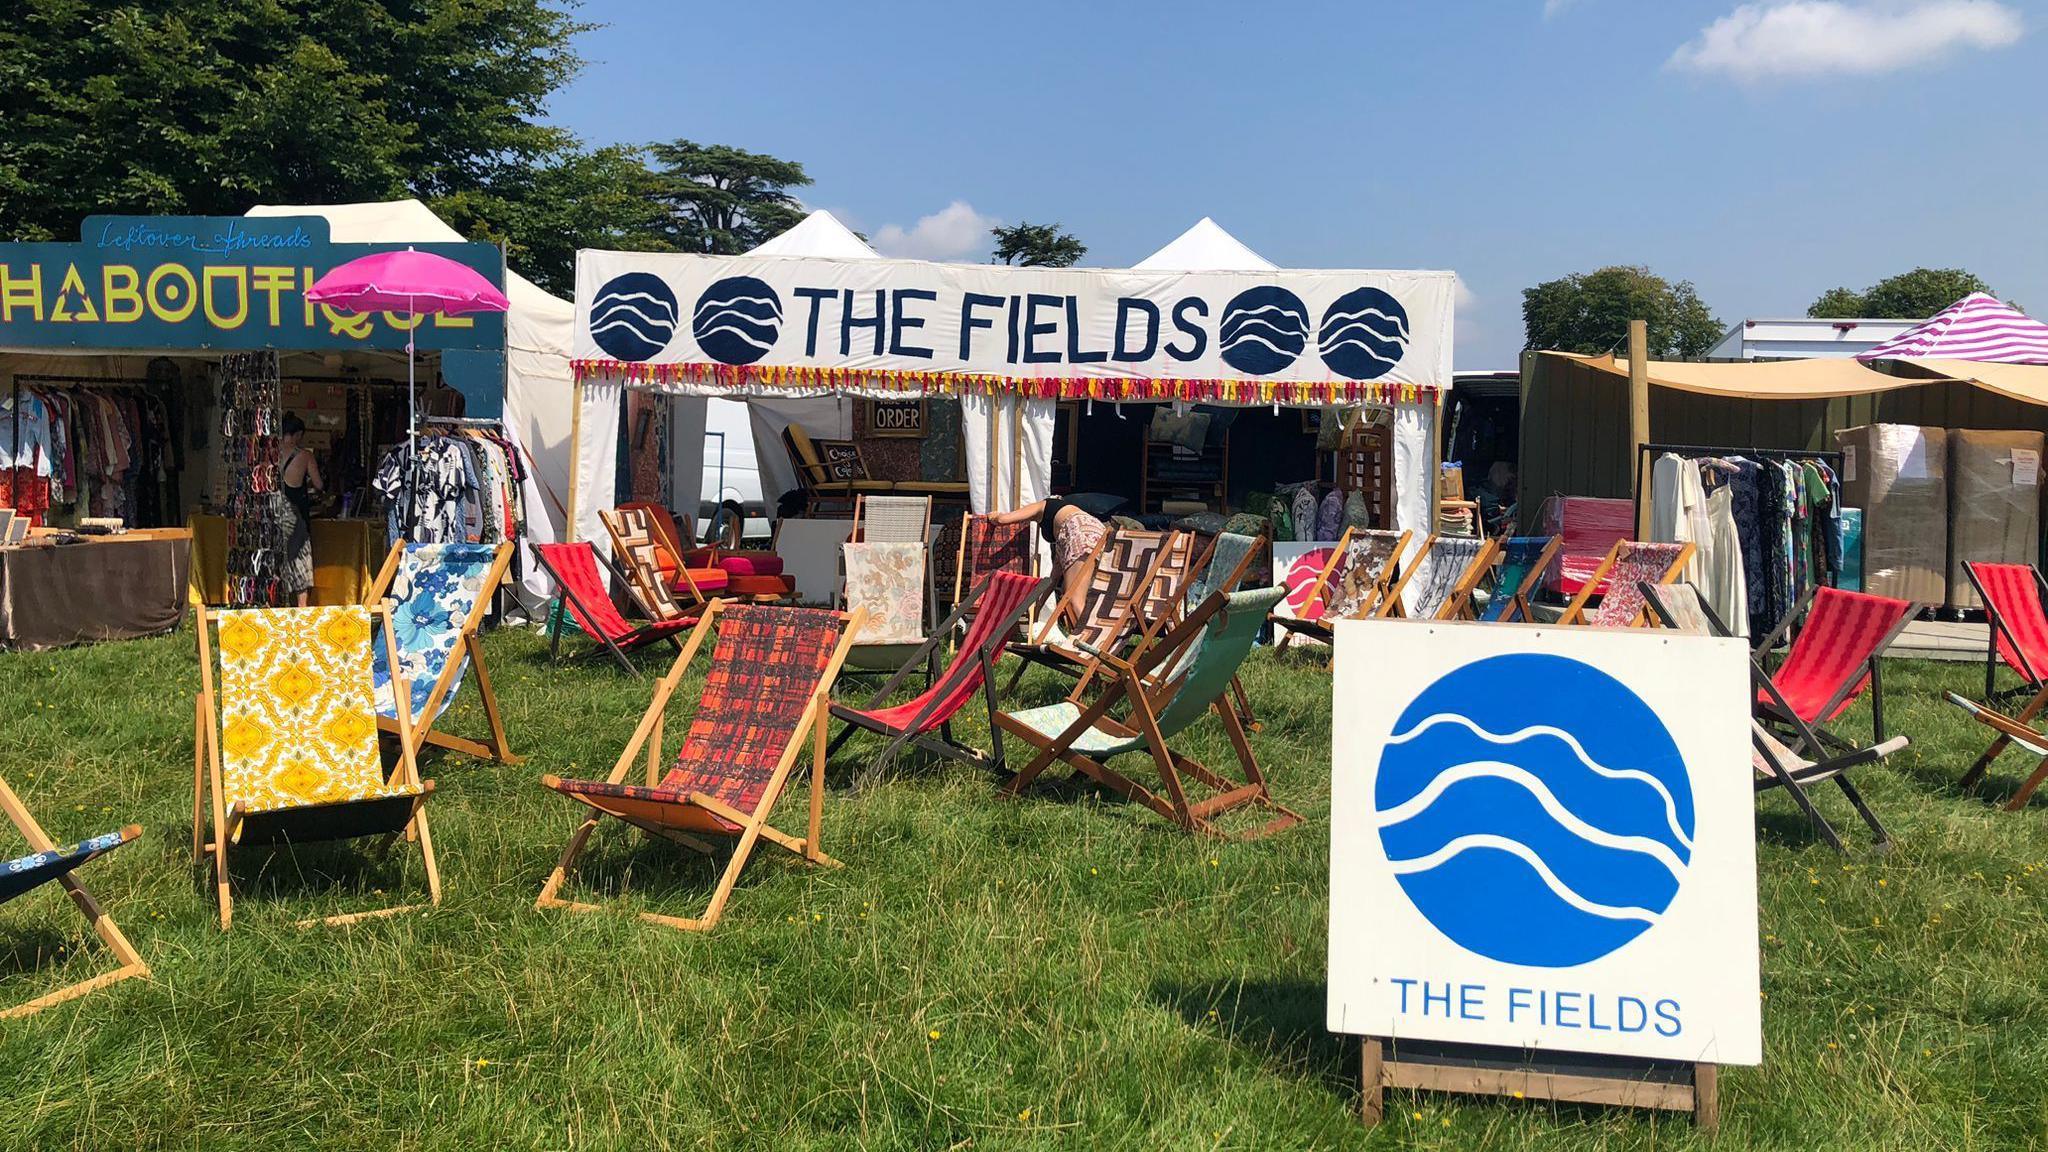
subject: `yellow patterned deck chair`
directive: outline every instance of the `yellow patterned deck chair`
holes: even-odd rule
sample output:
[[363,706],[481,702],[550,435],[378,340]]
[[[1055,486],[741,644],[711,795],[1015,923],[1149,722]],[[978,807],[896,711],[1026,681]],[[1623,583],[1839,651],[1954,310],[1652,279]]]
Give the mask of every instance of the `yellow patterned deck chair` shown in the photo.
[[[212,855],[222,929],[230,928],[232,910],[226,858],[230,847],[405,834],[421,844],[431,902],[440,903],[439,877],[423,806],[433,783],[420,781],[413,752],[409,685],[401,673],[390,681],[398,738],[399,763],[388,780],[382,766],[371,658],[372,624],[381,625],[389,666],[402,669],[386,608],[346,607],[198,611],[197,630],[202,689],[196,702],[193,848],[195,856]],[[413,910],[408,906],[325,918],[322,922],[337,923]],[[212,646],[217,621],[220,689],[216,698]],[[211,837],[206,832],[206,799],[211,792]]]

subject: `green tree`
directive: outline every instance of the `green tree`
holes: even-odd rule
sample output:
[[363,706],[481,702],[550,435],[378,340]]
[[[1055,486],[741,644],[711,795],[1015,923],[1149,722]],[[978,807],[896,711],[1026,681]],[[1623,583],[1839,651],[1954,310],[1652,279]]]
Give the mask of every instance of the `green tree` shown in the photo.
[[1971,293],[1992,293],[1991,288],[1979,277],[1963,269],[1931,269],[1922,267],[1883,279],[1862,292],[1837,287],[1825,293],[1808,308],[1808,317],[1820,318],[1922,319],[1930,317]]
[[670,143],[649,145],[647,151],[656,164],[654,194],[663,209],[660,231],[668,246],[680,251],[719,254],[739,254],[790,228],[803,219],[803,207],[790,191],[812,183],[800,163],[724,145],[704,145],[683,139]]
[[1705,353],[1722,335],[1722,327],[1688,281],[1670,282],[1640,266],[1610,266],[1587,273],[1574,273],[1524,290],[1523,311],[1527,348],[1596,354],[1624,348],[1630,320],[1646,320],[1650,355],[1662,358],[1694,357]]
[[1073,265],[1086,253],[1087,247],[1072,235],[1061,230],[1061,224],[1037,225],[1021,222],[1013,226],[999,226],[990,230],[996,242],[993,259],[1005,264],[1028,266],[1065,267]]
[[536,260],[523,270],[558,287],[569,277],[567,258],[593,221],[598,233],[621,224],[615,200],[636,181],[631,154],[588,155],[568,131],[541,120],[546,98],[579,70],[571,39],[589,26],[543,0],[162,0],[108,4],[79,0],[16,0],[0,10],[0,232],[20,239],[70,238],[90,213],[238,214],[256,203],[320,203],[419,196],[476,235],[503,237]]
[[638,149],[616,146],[587,151],[569,149],[537,166],[503,176],[490,188],[437,200],[435,208],[455,228],[474,238],[505,244],[509,264],[549,291],[564,297],[572,295],[574,257],[578,247],[636,251],[665,251],[672,247],[663,230],[664,211],[656,199],[657,179],[647,168]]

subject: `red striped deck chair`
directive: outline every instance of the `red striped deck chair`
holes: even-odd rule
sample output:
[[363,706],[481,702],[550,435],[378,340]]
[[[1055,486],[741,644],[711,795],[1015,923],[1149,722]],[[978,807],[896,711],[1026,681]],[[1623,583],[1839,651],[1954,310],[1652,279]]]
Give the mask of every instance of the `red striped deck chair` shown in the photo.
[[[676,635],[696,624],[695,617],[652,621],[637,626],[626,621],[614,605],[600,573],[602,558],[589,542],[535,544],[536,558],[560,590],[561,604],[580,629],[600,645],[591,652],[608,652],[623,669],[636,676],[640,673],[627,654],[653,643],[665,641],[673,646],[679,643]],[[550,627],[550,660],[559,660],[562,625],[558,612]]]
[[[1584,625],[1625,628],[1643,627],[1649,622],[1641,589],[1641,584],[1664,585],[1676,581],[1695,550],[1692,543],[1644,542],[1621,540],[1614,543],[1598,567],[1573,598],[1557,622],[1561,625]],[[1606,589],[1598,605],[1589,608],[1589,602],[1604,580]]]
[[1873,742],[1886,740],[1879,658],[1918,613],[1920,605],[1880,596],[1821,587],[1811,590],[1779,626],[1754,646],[1760,666],[1796,622],[1798,628],[1782,661],[1768,674],[1772,691],[1758,690],[1755,701],[1760,720],[1787,725],[1796,719],[1834,747],[1851,750],[1856,745],[1830,732],[1826,726],[1844,714],[1867,686],[1872,695]]
[[[834,702],[830,714],[846,725],[828,747],[828,756],[859,730],[889,736],[890,742],[874,763],[879,771],[885,769],[910,745],[976,767],[1000,771],[1004,762],[1000,732],[993,724],[998,702],[993,687],[994,667],[1018,622],[1053,590],[1054,581],[1008,571],[990,572],[918,652],[862,708]],[[978,690],[983,692],[991,725],[992,754],[987,756],[957,741],[949,723],[967,704]],[[935,667],[940,644],[965,620],[967,629],[944,672],[930,675],[930,687],[912,699],[886,708],[881,705],[918,666]]]
[[1996,669],[2000,660],[2021,678],[2021,686],[2009,692],[2038,691],[2048,686],[2048,612],[2043,609],[2048,600],[2048,584],[2034,565],[1979,562],[1965,562],[1965,573],[1983,600],[1990,627],[1986,658],[1984,695],[1987,703],[2000,695],[1995,688]]
[[[738,877],[758,841],[764,839],[814,864],[838,865],[820,849],[827,711],[831,686],[864,620],[859,610],[847,617],[829,610],[720,602],[709,605],[666,675],[657,682],[651,703],[607,779],[600,781],[544,776],[541,784],[593,810],[575,832],[539,896],[535,907],[593,911],[599,906],[560,898],[561,887],[603,816],[611,816],[708,856],[718,852],[717,840],[734,842],[703,917],[687,918],[641,912],[643,920],[685,930],[708,931],[718,923]],[[700,697],[680,751],[663,775],[663,737],[669,704],[696,652],[715,631],[716,639]],[[805,837],[789,836],[767,822],[808,740],[811,757],[809,824]],[[646,764],[645,785],[626,784],[626,777],[640,759]]]
[[[1783,788],[1826,842],[1839,851],[1845,850],[1839,836],[1806,790],[1807,785],[1833,781],[1870,829],[1880,852],[1889,846],[1889,834],[1848,776],[1851,769],[1880,760],[1909,745],[1906,736],[1830,755],[1820,735],[1793,712],[1754,654],[1749,659],[1754,691],[1771,701],[1792,736],[1789,745],[1752,715],[1752,784],[1756,793]],[[1729,631],[1691,584],[1682,582],[1666,585],[1643,582],[1640,588],[1652,616],[1671,629],[1694,634],[1729,637]]]
[[114,970],[63,987],[0,1011],[0,1020],[29,1015],[130,977],[149,975],[147,966],[113,921],[72,873],[83,864],[140,837],[141,827],[132,825],[64,847],[51,840],[4,778],[0,778],[0,806],[28,846],[29,854],[0,863],[0,903],[8,902],[50,882],[60,884],[119,963]]

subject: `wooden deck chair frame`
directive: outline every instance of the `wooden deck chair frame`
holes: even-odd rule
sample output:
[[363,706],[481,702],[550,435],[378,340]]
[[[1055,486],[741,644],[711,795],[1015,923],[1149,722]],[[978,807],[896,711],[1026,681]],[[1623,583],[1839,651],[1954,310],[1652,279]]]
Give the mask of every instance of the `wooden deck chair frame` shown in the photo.
[[[1140,660],[1145,650],[1160,639],[1161,635],[1185,617],[1187,609],[1183,599],[1181,611],[1164,615],[1154,620],[1144,622],[1127,657],[1130,662]],[[1254,732],[1263,730],[1239,676],[1234,674],[1230,682],[1231,704],[1244,728]],[[1227,593],[1238,590],[1259,554],[1259,547],[1253,547],[1219,583],[1212,584],[1209,591]],[[1188,579],[1192,582],[1212,565],[1219,536],[1213,538],[1195,563],[1191,566]],[[1270,551],[1270,541],[1261,535],[1257,541]],[[1084,672],[1084,687],[1088,677]]]
[[[2003,696],[2012,696],[2030,692],[2039,693],[2048,688],[2048,670],[2037,670],[2002,612],[1998,610],[1992,597],[1988,595],[1973,562],[1963,565],[1968,580],[1983,604],[1988,622],[1984,698],[1987,703]],[[2023,675],[2024,683],[2000,693],[1996,688],[1996,672],[2001,661],[1997,641],[2002,634],[2023,667],[2015,670]],[[2042,604],[2048,605],[2048,580],[2044,578],[2038,566],[2028,564],[2033,576],[2036,593]]]
[[[623,647],[619,641],[606,637],[590,636],[597,646],[581,654],[581,658],[607,653],[629,674],[638,677],[641,673],[630,657],[630,652],[658,641],[666,641],[673,650],[679,650],[680,642],[673,631],[652,635],[646,639],[635,641],[635,637],[646,635],[657,625],[648,624],[623,638],[631,643]],[[572,590],[544,554],[536,550],[535,557],[559,589],[562,597],[587,619],[597,618],[583,598]],[[552,619],[550,630],[550,663],[559,663],[561,635],[567,629],[584,630],[571,618]],[[587,542],[573,542],[583,544],[598,564],[623,586],[630,588],[626,577],[608,557]],[[570,616],[558,607],[557,612],[564,617]]]
[[[1004,688],[1005,695],[1014,690],[1027,670],[1034,664],[1077,678],[1084,677],[1092,657],[1074,648],[1052,642],[1051,634],[1056,625],[1078,628],[1084,623],[1079,617],[1088,593],[1082,589],[1082,604],[1074,604],[1072,597],[1062,594],[1029,642],[1010,645],[1008,651],[1020,657],[1020,664]],[[1138,608],[1149,596],[1154,583],[1160,578],[1170,554],[1177,548],[1192,550],[1193,534],[1170,529],[1162,533],[1165,541],[1127,595],[1106,608],[1105,635],[1111,648],[1121,644],[1128,635]],[[1096,571],[1120,529],[1111,528],[1090,554],[1091,572]],[[1195,571],[1191,557],[1188,573]]]
[[[1257,839],[1299,824],[1303,817],[1273,800],[1268,783],[1226,693],[1208,704],[1223,726],[1247,779],[1236,783],[1172,749],[1158,726],[1158,703],[1170,699],[1179,681],[1154,682],[1154,671],[1171,667],[1178,652],[1197,641],[1210,619],[1225,608],[1226,595],[1218,591],[1185,617],[1135,661],[1102,652],[1090,654],[1107,685],[1059,736],[1051,739],[998,711],[995,725],[1036,750],[1034,757],[999,792],[1010,797],[1020,796],[1056,759],[1091,780],[1151,810],[1190,833],[1222,836],[1211,818],[1249,804],[1275,811],[1278,817],[1236,839]],[[1072,745],[1082,734],[1096,728],[1125,738],[1143,737],[1161,779],[1161,795],[1096,759],[1073,750]],[[1214,795],[1191,803],[1182,777],[1190,778],[1213,790]],[[1129,703],[1129,721],[1111,720],[1109,710],[1123,700]],[[1081,688],[1068,698],[1079,705]]]
[[[638,916],[648,922],[687,931],[709,931],[717,925],[740,875],[756,844],[763,839],[811,863],[836,868],[842,865],[820,849],[830,691],[866,615],[863,609],[844,615],[841,636],[753,811],[743,812],[706,793],[691,792],[684,802],[741,827],[703,916],[694,919],[641,911]],[[612,785],[622,784],[637,760],[644,761],[648,786],[657,785],[663,772],[662,733],[668,705],[695,653],[714,632],[723,601],[708,606],[666,674],[657,680],[652,700],[606,781]],[[593,810],[577,828],[538,896],[534,908],[590,912],[604,910],[602,905],[562,898],[561,889],[592,834],[610,812],[591,799],[576,796]],[[807,744],[812,759],[807,835],[799,839],[771,826],[768,819]],[[718,850],[712,842],[675,828],[657,829],[634,825],[709,857]],[[550,788],[561,779],[551,774],[542,779]]]
[[[959,544],[957,548],[954,575],[953,602],[957,604],[982,573],[977,572],[970,575],[967,571],[969,537],[972,519],[976,514],[969,511],[962,513]],[[1026,534],[1031,546],[1028,552],[1029,565],[1023,575],[1038,576],[1038,555],[1039,533],[1035,522],[1026,525]]]
[[[1386,565],[1374,576],[1374,589],[1350,618],[1363,619],[1375,617],[1385,602],[1396,594],[1396,578],[1413,530],[1403,530],[1397,538]],[[1327,616],[1313,620],[1283,617],[1276,614],[1270,617],[1271,623],[1285,633],[1275,641],[1275,654],[1285,650],[1296,634],[1306,635],[1330,644],[1333,638],[1333,623]],[[1311,588],[1306,603],[1323,603],[1327,613],[1329,582],[1355,534],[1348,527],[1340,537],[1339,545]],[[1334,668],[1334,648],[1329,663]]]
[[[1533,566],[1525,575],[1518,587],[1512,591],[1509,605],[1493,623],[1536,622],[1531,599],[1546,573],[1555,562],[1563,544],[1562,534],[1552,535]],[[1499,537],[1494,560],[1496,566],[1503,564],[1506,558],[1506,541],[1511,537]]]
[[[72,872],[66,872],[55,878],[117,961],[117,968],[52,991],[20,1004],[0,1010],[0,1020],[31,1015],[48,1007],[80,997],[124,979],[149,976],[149,968],[112,919]],[[53,842],[4,778],[0,776],[0,808],[34,852],[54,852],[61,847]],[[121,829],[124,840],[134,840],[142,834],[139,826],[130,825]]]
[[[462,655],[452,653],[432,688],[419,723],[412,727],[415,757],[429,744],[507,765],[520,765],[525,759],[510,752],[509,743],[484,657],[480,630],[514,553],[513,543],[498,544],[479,595],[463,624],[458,642]],[[473,668],[477,691],[485,710],[490,733],[487,743],[438,731],[436,725],[443,703],[461,671],[461,658],[466,657]],[[375,608],[387,598],[407,544],[402,538],[394,544],[363,602],[365,607]],[[379,729],[396,737],[399,728],[395,720],[378,715]]]
[[[1618,540],[1610,548],[1595,571],[1591,574],[1570,602],[1556,623],[1560,626],[1582,626],[1587,624],[1586,613],[1589,604],[1603,580],[1618,562],[1624,550],[1630,546],[1646,542]],[[1677,581],[1694,553],[1696,545],[1687,542],[1682,544],[1676,557],[1659,579],[1653,582],[1658,585],[1668,585]],[[1647,609],[1640,609],[1626,627],[1643,627],[1647,620]]]
[[[601,509],[599,515],[618,561],[613,570],[623,574],[626,588],[636,604],[650,620],[657,621],[686,618],[692,610],[722,597],[709,596],[701,590],[679,557],[675,558],[682,586],[657,589],[649,586],[650,574],[634,562],[616,509]],[[665,600],[672,602],[677,591],[686,591],[693,603],[675,605],[676,610],[673,614],[660,607]],[[655,547],[667,550],[661,540],[650,535]],[[659,568],[651,574],[653,581],[661,581]]]
[[[192,846],[195,859],[211,858],[222,931],[231,929],[232,901],[228,873],[229,828],[242,816],[224,802],[218,707],[214,683],[209,614],[204,604],[195,607],[201,689],[195,702],[194,793]],[[390,683],[397,718],[399,758],[393,773],[420,790],[411,803],[406,820],[387,835],[386,848],[402,833],[408,842],[417,842],[421,848],[431,905],[441,904],[441,887],[436,858],[424,807],[433,790],[433,781],[422,781],[418,771],[410,722],[410,686],[402,674],[388,607],[380,605],[371,611],[385,639],[387,659],[392,672]],[[426,907],[417,903],[381,909],[301,920],[299,928],[316,924],[343,925],[367,919],[393,916]],[[211,799],[212,836],[206,836],[207,797]]]
[[[1807,785],[1833,780],[1874,835],[1874,846],[1880,851],[1889,850],[1889,834],[1847,774],[1849,769],[1882,759],[1906,744],[1905,737],[1829,754],[1830,745],[1815,728],[1796,716],[1754,651],[1748,660],[1752,688],[1768,696],[1792,733],[1794,742],[1774,749],[1762,746],[1754,735],[1758,756],[1770,771],[1768,775],[1752,774],[1754,790],[1757,794],[1783,787],[1823,839],[1838,852],[1846,851],[1840,837],[1806,790]],[[1668,615],[1658,598],[1662,590],[1681,590],[1681,594],[1693,597],[1713,636],[1732,639],[1729,629],[1695,588],[1682,582],[1660,585],[1639,582],[1648,612],[1667,627],[1683,631],[1683,623]],[[1815,761],[1802,768],[1785,765],[1776,754],[1781,750],[1787,754],[1813,756]],[[1770,736],[1757,717],[1753,719],[1763,737]]]
[[992,642],[983,646],[978,662],[982,676],[982,693],[990,728],[992,750],[986,755],[961,743],[952,732],[950,720],[942,723],[937,733],[922,731],[946,694],[941,690],[900,732],[880,725],[861,713],[878,709],[922,665],[928,682],[946,690],[970,674],[971,666],[962,666],[954,673],[958,677],[941,680],[938,658],[942,646],[975,612],[985,584],[977,586],[971,599],[961,601],[928,640],[881,687],[858,711],[835,701],[831,706],[831,717],[847,726],[828,743],[827,758],[860,730],[892,738],[873,763],[884,768],[910,746],[974,767],[997,772],[1005,770],[1000,728],[994,723],[999,704],[994,668],[1007,646],[1001,638],[1012,633],[1018,623],[1053,591],[1055,583],[1052,577],[1040,577],[1022,602],[999,627]]
[[[1497,538],[1488,537],[1460,574],[1443,601],[1429,618],[1435,620],[1472,619],[1471,602],[1473,593],[1497,560],[1501,547]],[[1406,609],[1401,595],[1413,577],[1420,571],[1423,562],[1440,543],[1447,539],[1466,539],[1462,537],[1442,537],[1432,532],[1425,540],[1413,563],[1404,565],[1397,579],[1382,599],[1374,615],[1381,618],[1406,618]]]

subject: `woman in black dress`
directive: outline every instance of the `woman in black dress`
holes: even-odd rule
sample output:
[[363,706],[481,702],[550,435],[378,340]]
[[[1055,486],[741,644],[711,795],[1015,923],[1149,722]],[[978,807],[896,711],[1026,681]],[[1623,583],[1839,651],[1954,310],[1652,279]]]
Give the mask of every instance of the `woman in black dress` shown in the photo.
[[301,608],[308,605],[313,584],[313,565],[310,535],[310,520],[314,496],[323,486],[315,455],[303,447],[305,424],[296,414],[288,413],[282,419],[282,441],[280,450],[278,515],[290,517],[290,529],[285,548],[287,557],[281,581],[285,595]]

